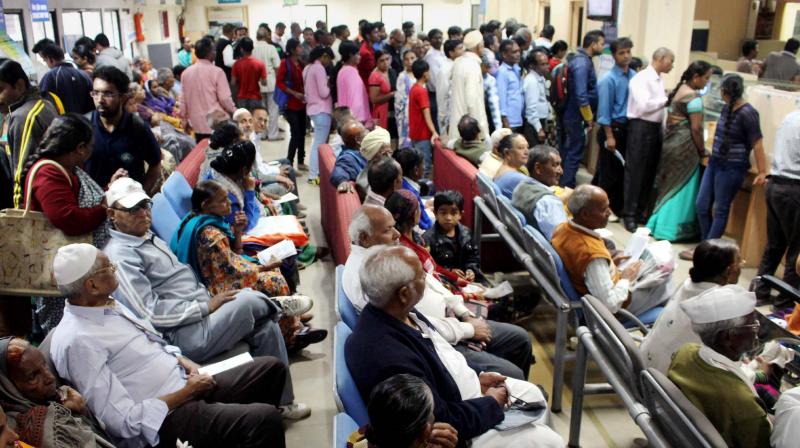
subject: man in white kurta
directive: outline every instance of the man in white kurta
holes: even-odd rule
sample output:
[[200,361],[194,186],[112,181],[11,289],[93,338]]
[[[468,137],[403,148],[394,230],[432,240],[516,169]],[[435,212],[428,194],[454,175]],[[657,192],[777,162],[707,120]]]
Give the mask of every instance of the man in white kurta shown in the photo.
[[470,115],[478,121],[484,136],[488,136],[488,122],[485,109],[484,96],[483,76],[481,68],[481,54],[484,47],[482,36],[479,31],[472,31],[466,35],[464,41],[465,53],[454,62],[451,75],[450,96],[450,115],[448,136],[458,135],[457,125],[462,115]]

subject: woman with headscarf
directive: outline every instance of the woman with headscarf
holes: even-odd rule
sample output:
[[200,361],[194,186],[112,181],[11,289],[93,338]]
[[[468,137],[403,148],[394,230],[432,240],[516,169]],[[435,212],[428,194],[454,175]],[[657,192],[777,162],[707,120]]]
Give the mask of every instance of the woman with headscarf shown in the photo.
[[75,390],[68,386],[57,387],[56,378],[51,371],[42,353],[23,339],[12,337],[0,338],[0,402],[8,418],[15,420],[15,429],[21,441],[38,448],[71,448],[114,447],[105,438],[106,436],[88,409],[81,395]]
[[367,161],[367,164],[359,174],[356,180],[356,188],[362,202],[366,196],[369,186],[367,176],[370,167],[384,158],[392,155],[391,142],[391,138],[390,134],[387,130],[380,127],[377,127],[365,136],[361,144],[361,153]]
[[175,100],[167,95],[166,91],[160,87],[157,79],[150,79],[144,83],[145,93],[145,97],[144,104],[148,107],[157,112],[171,116],[175,105]]

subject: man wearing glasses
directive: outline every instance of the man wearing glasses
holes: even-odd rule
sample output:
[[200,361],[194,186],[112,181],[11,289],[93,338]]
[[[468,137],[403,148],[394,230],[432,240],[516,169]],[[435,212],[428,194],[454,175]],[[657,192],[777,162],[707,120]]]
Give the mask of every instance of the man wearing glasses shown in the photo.
[[126,170],[131,178],[143,184],[146,191],[152,191],[161,174],[161,150],[149,127],[138,117],[127,112],[123,106],[128,98],[129,78],[116,67],[104,66],[95,70],[93,77],[93,89],[91,94],[96,110],[86,117],[92,121],[95,142],[93,152],[86,165],[86,171],[100,185],[107,185],[116,171],[121,168]]

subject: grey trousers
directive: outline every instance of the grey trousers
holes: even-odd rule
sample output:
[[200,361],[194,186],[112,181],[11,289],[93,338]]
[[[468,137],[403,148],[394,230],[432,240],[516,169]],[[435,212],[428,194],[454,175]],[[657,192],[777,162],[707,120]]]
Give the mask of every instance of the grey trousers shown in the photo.
[[268,127],[266,131],[266,137],[269,139],[275,139],[279,138],[279,124],[280,112],[277,104],[273,98],[274,92],[262,92],[263,101],[268,113],[269,118]]
[[499,373],[506,376],[520,380],[527,381],[531,363],[534,361],[531,340],[526,330],[516,325],[488,320],[487,321],[492,333],[492,339],[483,351],[476,351],[471,349],[464,344],[457,344],[454,348],[465,357],[469,365],[479,373],[483,371]]
[[[166,333],[167,339],[173,344],[179,347],[184,355],[196,362],[200,363],[232,348],[240,341],[244,340],[250,347],[250,353],[254,356],[272,356],[278,358],[284,365],[289,366],[288,355],[280,328],[277,321],[280,317],[280,308],[262,293],[251,290],[243,290],[237,294],[235,299],[223,305],[200,322],[183,326]],[[285,384],[280,404],[291,404],[294,400],[291,376],[287,368]]]
[[281,393],[280,388],[284,378],[288,373],[288,367],[274,357],[255,357],[254,361],[214,376],[217,385],[203,400],[194,400],[175,409],[169,413],[159,429],[159,447],[175,448],[177,438],[196,448],[229,446],[242,447],[262,447],[281,448],[285,446],[284,430],[280,413],[276,407]]

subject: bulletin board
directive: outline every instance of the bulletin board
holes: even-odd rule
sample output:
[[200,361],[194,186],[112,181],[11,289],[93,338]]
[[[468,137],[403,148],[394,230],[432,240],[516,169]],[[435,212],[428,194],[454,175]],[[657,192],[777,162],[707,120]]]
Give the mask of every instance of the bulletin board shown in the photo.
[[208,34],[218,37],[222,35],[222,28],[224,24],[229,23],[239,26],[248,26],[248,10],[247,6],[208,6],[206,9],[206,18]]

